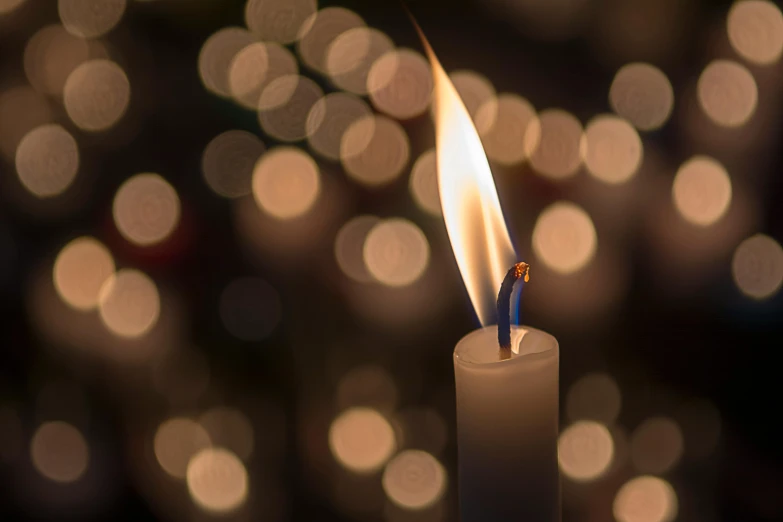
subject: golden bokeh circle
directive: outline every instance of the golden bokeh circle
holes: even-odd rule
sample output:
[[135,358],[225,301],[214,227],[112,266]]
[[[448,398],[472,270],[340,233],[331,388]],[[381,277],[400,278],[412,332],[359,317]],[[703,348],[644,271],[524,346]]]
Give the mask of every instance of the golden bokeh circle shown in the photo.
[[89,448],[83,435],[77,428],[67,422],[55,421],[45,423],[38,427],[32,438],[30,445],[30,453],[33,464],[36,470],[49,480],[61,483],[73,483],[80,479],[87,470],[89,462]]
[[595,228],[590,217],[581,207],[569,202],[557,202],[546,208],[540,215],[534,227],[532,245],[537,258],[543,262],[547,267],[561,274],[571,274],[583,269],[594,258],[597,248],[597,237]]
[[283,76],[298,74],[298,64],[293,53],[281,45],[273,42],[256,42],[245,47],[234,56],[228,69],[228,86],[232,96],[235,100],[248,109],[257,110],[259,106],[261,94],[269,83]]
[[364,21],[357,13],[342,7],[327,7],[311,15],[304,24],[297,45],[297,49],[302,61],[311,69],[323,74],[328,74],[328,52],[331,46],[339,36],[350,30],[366,26]]
[[411,510],[422,510],[434,505],[442,496],[446,489],[447,477],[445,470],[438,460],[429,453],[419,450],[406,450],[401,452],[386,465],[382,479],[383,488],[388,498],[395,504],[403,508]]
[[198,423],[191,419],[184,417],[173,417],[160,424],[157,429],[153,439],[153,449],[158,463],[166,473],[175,478],[185,478],[189,461],[196,454],[200,451],[211,446],[211,440],[207,431]]
[[113,205],[113,216],[116,227],[123,237],[133,244],[144,247],[151,246],[162,242],[170,236],[179,224],[180,216],[180,201],[176,191],[166,180],[157,174],[151,173],[141,173],[130,178],[121,185],[114,198]]
[[160,313],[160,298],[156,285],[150,278],[140,271],[132,269],[123,269],[118,271],[104,282],[99,294],[99,315],[104,325],[115,335],[125,338],[138,338],[149,332],[157,323]]
[[287,142],[295,142],[306,138],[308,134],[308,116],[315,105],[323,96],[323,91],[314,81],[306,77],[294,74],[279,77],[268,84],[263,90],[259,99],[258,116],[261,127],[265,133],[279,140]]
[[420,155],[414,164],[411,171],[409,183],[409,188],[414,200],[419,207],[426,212],[434,216],[441,216],[442,212],[438,182],[437,161],[436,149],[430,149]]
[[659,69],[651,64],[636,62],[624,66],[618,70],[612,82],[609,93],[609,100],[612,107],[615,112],[633,124],[637,129],[647,131],[658,129],[664,125],[671,115],[674,103],[674,93],[672,85],[666,75]]
[[376,471],[382,467],[392,455],[396,447],[395,435],[392,427],[386,418],[375,410],[370,408],[356,407],[345,411],[332,422],[329,432],[329,444],[332,454],[339,463],[351,471],[364,474]]
[[596,480],[605,474],[611,465],[614,454],[614,446],[613,439],[608,429],[603,424],[592,421],[580,421],[571,425],[560,434],[558,441],[558,460],[561,471],[570,479],[579,482],[588,482]]
[[202,173],[207,184],[216,193],[227,198],[237,198],[251,193],[252,187],[252,176],[255,165],[266,149],[264,143],[255,135],[249,132],[241,130],[230,130],[220,134],[211,140],[206,147],[202,156]]
[[734,253],[732,263],[732,275],[735,283],[742,293],[754,299],[761,300],[774,296],[779,290],[783,282],[783,248],[774,238],[761,234],[757,234],[741,242]]
[[211,513],[226,513],[234,511],[240,507],[246,502],[249,491],[249,480],[247,471],[241,460],[231,451],[221,448],[206,448],[197,453],[190,461],[187,467],[186,482],[191,497],[198,506]]
[[630,480],[623,485],[616,494],[613,504],[613,512],[617,522],[670,522],[676,518],[678,507],[678,503],[676,494],[669,483],[662,479],[651,476],[642,476]]
[[255,166],[252,183],[252,188],[256,203],[266,213],[278,219],[284,220],[299,217],[308,212],[316,202],[321,190],[320,172],[316,162],[305,152],[295,147],[279,147],[266,153]]
[[[257,42],[257,37],[248,30],[236,27],[228,27],[215,32],[205,41],[200,50],[198,60],[198,69],[200,78],[206,89],[219,96],[228,97],[232,95],[229,79],[229,72],[235,57],[239,52]],[[250,58],[257,58],[251,53],[258,50],[254,48],[241,64],[244,67],[236,72],[235,82],[248,81],[245,76],[239,77],[240,73],[250,75],[250,79],[256,78],[251,67],[258,67],[257,61]]]
[[126,9],[126,0],[58,0],[58,12],[63,25],[70,33],[82,38],[93,38],[101,36],[107,33],[119,23]]
[[700,226],[708,226],[715,223],[726,214],[731,203],[732,197],[732,187],[730,178],[724,167],[718,161],[706,156],[694,156],[680,167],[675,177],[672,190],[674,204],[679,213],[690,223]]
[[97,307],[101,288],[108,278],[114,274],[115,266],[111,253],[102,243],[92,237],[84,236],[73,240],[63,247],[55,261],[53,269],[53,279],[55,288],[63,301],[73,308],[80,310],[89,310]]
[[757,106],[758,94],[756,83],[751,73],[743,66],[738,63],[727,60],[715,60],[706,67],[700,76],[697,85],[697,93],[699,102],[702,109],[711,120],[718,125],[726,127],[738,127],[746,123],[754,114]]
[[16,151],[15,161],[17,174],[23,186],[30,192],[40,198],[47,198],[56,196],[62,193],[73,183],[79,169],[79,151],[75,139],[62,126],[55,124],[47,124],[38,127],[26,134],[20,142]]
[[573,421],[586,420],[596,421],[608,426],[616,421],[621,409],[622,399],[619,386],[611,376],[601,373],[591,373],[582,377],[571,386],[566,397],[566,412],[569,419]]
[[540,174],[551,179],[559,180],[574,176],[581,165],[582,159],[581,147],[583,132],[581,123],[569,112],[558,109],[549,109],[540,112],[537,119],[532,120],[524,135],[524,149],[534,170]]
[[504,93],[495,97],[489,98],[477,109],[475,117],[475,124],[488,158],[493,161],[505,165],[515,165],[527,159],[529,150],[535,149],[538,145],[537,141],[540,137],[540,125],[535,109],[527,100],[514,94]]
[[476,122],[476,116],[480,108],[485,104],[496,98],[496,91],[489,79],[477,72],[470,70],[458,70],[450,73],[449,77],[472,119]]
[[129,81],[125,73],[120,66],[109,60],[100,59],[85,62],[80,65],[69,75],[64,87],[63,95],[64,104],[69,117],[79,128],[88,131],[103,131],[115,125],[125,113],[130,102],[131,89]]
[[308,115],[306,123],[306,131],[308,142],[315,152],[328,159],[336,161],[340,160],[341,145],[344,134],[353,123],[361,119],[372,115],[372,111],[366,103],[356,96],[348,93],[336,92],[326,95],[314,104]]
[[335,241],[335,256],[338,266],[345,275],[358,282],[365,283],[369,282],[373,279],[365,264],[363,254],[364,245],[367,235],[376,224],[380,222],[380,218],[368,215],[362,215],[354,218],[343,225],[338,232]]
[[363,251],[365,264],[371,275],[380,283],[392,287],[400,287],[410,285],[421,277],[428,265],[430,256],[430,248],[426,236],[413,222],[398,218],[385,220],[377,224],[371,229],[366,238]]
[[380,115],[369,115],[358,120],[351,124],[343,135],[341,143],[341,161],[347,175],[362,184],[371,187],[381,186],[390,183],[402,173],[409,160],[410,146],[407,134],[401,125],[395,121]]
[[629,181],[637,172],[642,162],[643,156],[643,144],[637,132],[631,124],[622,118],[611,115],[597,116],[587,124],[582,141],[582,152],[588,172],[601,181],[611,184],[620,184]]
[[783,53],[783,15],[780,8],[772,2],[764,0],[747,0],[735,3],[731,8],[727,20],[727,30],[729,41],[736,52],[746,60],[759,65],[770,65],[778,61]]
[[376,109],[393,117],[402,120],[414,118],[427,110],[431,102],[434,85],[429,63],[419,52],[408,49],[396,49],[386,53],[375,61],[370,70],[367,80],[367,86],[371,102]]
[[250,30],[257,34],[260,39],[269,42],[277,42],[283,44],[291,44],[298,40],[303,31],[307,31],[307,25],[317,10],[317,0],[248,0],[245,6],[245,23]]
[[337,87],[355,94],[364,95],[368,94],[367,81],[372,65],[382,56],[395,48],[394,43],[387,35],[376,29],[365,27],[357,27],[341,33],[329,46],[326,57],[326,66],[328,74],[332,81]]

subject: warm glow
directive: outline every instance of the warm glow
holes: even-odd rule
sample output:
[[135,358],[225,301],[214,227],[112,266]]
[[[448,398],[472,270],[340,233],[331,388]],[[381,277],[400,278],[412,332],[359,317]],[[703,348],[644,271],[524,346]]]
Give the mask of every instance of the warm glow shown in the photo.
[[160,313],[160,299],[156,285],[148,276],[136,270],[128,269],[122,269],[106,280],[99,293],[99,308],[100,316],[104,324],[111,332],[120,337],[135,338],[143,336],[157,323]]
[[26,0],[0,0],[0,15],[6,14],[11,12],[20,6]]
[[391,456],[395,449],[396,445],[394,432],[388,420],[375,410],[368,408],[353,408],[344,412],[333,421],[329,431],[329,445],[336,460],[345,467],[357,473],[369,473],[380,469]]
[[425,44],[434,78],[435,119],[439,188],[444,218],[454,254],[475,310],[483,325],[490,324],[495,316],[497,291],[507,271],[517,260],[504,220],[492,174],[477,131],[465,106],[431,48]]
[[414,164],[410,174],[409,187],[414,200],[421,209],[434,216],[442,216],[442,211],[438,186],[436,149],[431,149],[421,154]]
[[751,73],[743,66],[738,63],[726,60],[716,60],[709,64],[700,75],[697,86],[698,100],[703,110],[712,121],[718,125],[726,127],[736,127],[741,126],[749,120],[756,110],[758,95],[756,83]]
[[[482,106],[496,98],[496,91],[492,83],[484,76],[474,71],[468,70],[461,70],[450,73],[449,77],[477,127],[479,127],[476,117],[479,110]],[[481,135],[481,128],[479,132]]]
[[670,522],[676,518],[678,507],[678,503],[676,494],[669,483],[665,480],[650,476],[641,476],[626,482],[616,494],[613,505],[613,512],[617,522]]
[[364,283],[371,281],[372,277],[367,268],[364,261],[364,246],[367,235],[380,220],[377,216],[364,215],[353,218],[343,225],[336,236],[334,250],[337,263],[342,272],[351,279]]
[[58,0],[58,9],[60,18],[64,26],[70,33],[83,38],[95,38],[108,32],[118,24],[124,14],[126,6],[126,0]]
[[535,225],[533,232],[532,246],[536,255],[547,267],[561,274],[570,274],[578,271],[585,267],[594,257],[597,247],[597,240],[596,231],[589,215],[581,207],[569,202],[559,202],[551,205],[542,212]]
[[370,115],[361,118],[349,126],[342,137],[340,153],[342,163],[347,175],[357,181],[370,187],[378,187],[389,183],[398,177],[403,171],[408,162],[410,154],[410,145],[408,137],[402,126],[394,120],[381,115]]
[[198,452],[211,446],[211,440],[207,431],[198,423],[190,419],[182,417],[177,417],[166,420],[159,426],[154,436],[153,445],[154,452],[159,464],[164,471],[175,478],[184,478],[190,460]]
[[558,456],[560,469],[566,476],[575,481],[586,482],[592,481],[602,476],[608,469],[613,459],[614,447],[612,436],[604,425],[593,421],[580,421],[566,428],[561,434],[558,441]]
[[229,130],[218,135],[209,142],[204,151],[202,158],[202,171],[206,182],[215,193],[228,198],[235,198],[250,194],[252,187],[252,176],[255,165],[265,150],[265,145],[257,136],[249,132],[241,130]]
[[582,161],[581,147],[583,132],[581,123],[571,113],[558,109],[549,109],[539,113],[538,119],[533,120],[524,135],[524,147],[526,155],[530,157],[530,164],[538,173],[546,177],[558,180],[573,176],[578,170]]
[[783,283],[783,248],[774,238],[761,234],[757,234],[743,241],[735,251],[732,264],[732,273],[735,283],[742,293],[754,299],[761,300],[766,299],[776,294]]
[[701,226],[709,226],[718,221],[727,211],[730,205],[732,197],[732,188],[730,178],[723,166],[715,160],[706,156],[696,156],[682,164],[675,177],[672,191],[675,205],[680,214],[690,223]]
[[0,91],[0,152],[13,163],[18,145],[26,134],[36,128],[53,120],[52,109],[46,97],[38,93],[29,86],[19,86]]
[[310,68],[324,74],[328,73],[327,60],[327,54],[331,45],[341,35],[350,30],[366,26],[364,20],[356,13],[348,9],[340,7],[327,7],[310,16],[304,23],[300,33],[297,48],[303,62]]
[[388,52],[378,59],[373,65],[368,76],[367,83],[370,99],[376,109],[398,119],[410,119],[424,113],[430,105],[433,87],[430,67],[426,60],[420,53],[407,49],[401,49]]
[[323,91],[314,81],[304,76],[294,75],[282,76],[274,80],[266,86],[260,96],[258,105],[259,111],[258,115],[260,124],[265,133],[282,141],[293,142],[304,139],[308,134],[308,126],[308,116],[315,105],[323,96]]
[[162,177],[153,173],[142,173],[132,177],[122,184],[116,193],[113,203],[113,216],[116,227],[125,239],[138,246],[149,246],[157,244],[163,241],[173,233],[179,222],[180,216],[180,202],[176,190]]
[[206,430],[213,445],[228,449],[245,461],[250,457],[254,448],[254,432],[253,427],[246,415],[237,409],[225,407],[218,407],[207,410],[199,419],[199,424]]
[[647,131],[661,128],[669,118],[672,112],[674,101],[674,94],[672,86],[666,75],[659,69],[649,64],[643,63],[631,63],[621,68],[616,74],[610,88],[609,99],[612,107],[615,112],[629,121],[638,129]]
[[414,223],[403,219],[389,219],[379,223],[368,233],[363,250],[365,263],[368,270],[375,279],[382,284],[393,287],[406,286],[416,281],[424,272],[428,264],[430,255],[430,248],[425,235]]
[[72,483],[81,478],[87,469],[89,461],[89,448],[83,435],[77,428],[65,422],[56,421],[44,423],[38,428],[33,436],[30,446],[31,457],[33,464],[37,471],[50,480],[62,483]]
[[367,80],[371,69],[376,60],[394,48],[394,44],[388,36],[376,29],[364,27],[358,27],[344,32],[331,43],[327,51],[326,64],[329,75],[336,86],[352,93],[364,95],[368,93],[367,86]]
[[247,277],[234,280],[223,290],[219,302],[219,311],[222,323],[228,332],[239,339],[246,341],[259,341],[269,336],[280,322],[282,315],[282,306],[279,295],[273,287],[260,278]]
[[440,499],[446,488],[446,473],[440,462],[427,452],[416,450],[406,450],[397,455],[387,465],[384,471],[382,481],[383,488],[390,500],[395,504],[405,509],[416,510],[424,509],[433,505]]
[[299,37],[307,21],[317,10],[317,0],[248,0],[245,9],[245,21],[248,28],[259,36],[261,40],[286,44],[294,43]]
[[729,39],[736,52],[748,61],[761,65],[769,65],[779,60],[783,52],[783,14],[778,6],[772,2],[763,0],[748,0],[735,3],[729,13],[727,20],[727,30]]
[[99,299],[99,292],[106,280],[114,274],[115,266],[111,254],[103,244],[91,237],[80,237],[67,244],[58,255],[54,264],[53,275],[55,288],[62,299],[70,306],[79,310],[89,310],[97,307]]
[[361,119],[372,115],[372,111],[364,101],[356,96],[346,93],[336,92],[329,94],[317,101],[308,114],[306,125],[306,132],[309,145],[318,153],[328,159],[338,161],[340,157],[342,139],[345,133],[352,124]]
[[611,184],[618,184],[626,182],[635,175],[642,161],[643,153],[643,147],[640,137],[632,125],[625,120],[616,116],[607,115],[594,118],[587,126],[582,142],[582,151],[586,167],[591,174],[602,181]]
[[246,468],[238,457],[230,451],[220,448],[206,448],[195,455],[188,464],[186,478],[188,490],[194,502],[204,510],[214,513],[224,513],[232,511],[238,508],[246,501],[248,494],[248,476]]
[[69,132],[59,125],[53,124],[45,124],[31,131],[22,138],[17,149],[15,161],[17,173],[22,184],[26,189],[39,198],[55,197],[63,192],[71,185],[77,174],[79,167],[79,151],[75,140]]
[[613,378],[608,375],[600,373],[593,373],[585,376],[576,381],[569,390],[566,399],[566,414],[571,421],[586,420],[593,420],[609,426],[616,421],[621,409],[621,395],[619,387]]
[[[236,27],[229,27],[220,30],[210,36],[203,45],[200,51],[198,59],[198,70],[202,82],[208,90],[220,96],[227,97],[232,95],[229,79],[229,69],[234,62],[234,58],[242,51],[256,42],[257,37],[249,31]],[[249,68],[253,62],[252,68],[258,68],[258,62],[253,54],[246,56],[242,66]],[[242,69],[249,74],[257,75],[259,72],[249,69]],[[242,81],[248,81],[243,76]]]
[[[495,97],[490,98],[479,107],[475,116],[475,123],[488,157],[493,161],[503,165],[515,165],[527,159],[528,153],[525,147],[526,142],[533,149],[537,145],[536,140],[540,138],[540,127],[535,109],[527,100],[514,94],[505,93]],[[531,137],[525,139],[530,131]]]
[[633,464],[637,471],[647,473],[663,474],[674,468],[681,458],[683,451],[683,436],[680,428],[674,420],[664,417],[656,417],[647,420],[640,424],[632,434],[631,443],[631,456]]
[[277,78],[288,75],[296,75],[299,71],[295,56],[286,48],[278,44],[270,42],[257,42],[247,46],[237,53],[231,61],[228,71],[228,87],[234,99],[247,108],[253,110],[258,108],[261,94],[267,85]]
[[102,59],[88,61],[80,65],[69,75],[64,87],[63,96],[63,102],[68,115],[75,125],[86,131],[103,131],[115,125],[125,113],[130,101],[131,89],[129,81],[125,73],[121,67],[112,61]]
[[301,216],[310,210],[316,202],[321,189],[320,172],[316,163],[307,153],[297,148],[289,147],[280,147],[266,153],[255,166],[252,183],[252,189],[256,202],[263,211],[278,219],[285,220]]

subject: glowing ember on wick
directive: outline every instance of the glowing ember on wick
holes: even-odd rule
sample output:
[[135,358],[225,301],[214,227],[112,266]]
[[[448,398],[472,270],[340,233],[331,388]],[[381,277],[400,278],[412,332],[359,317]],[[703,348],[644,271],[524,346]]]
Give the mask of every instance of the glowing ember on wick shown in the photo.
[[498,339],[500,358],[502,360],[510,359],[511,355],[511,330],[510,307],[510,301],[515,283],[524,276],[524,282],[529,282],[529,272],[530,266],[524,262],[518,262],[507,273],[504,279],[499,292],[497,301],[498,321]]

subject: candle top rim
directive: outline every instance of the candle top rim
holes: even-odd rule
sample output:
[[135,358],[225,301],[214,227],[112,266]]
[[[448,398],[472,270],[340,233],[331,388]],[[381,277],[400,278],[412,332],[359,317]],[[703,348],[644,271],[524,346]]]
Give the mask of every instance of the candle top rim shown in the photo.
[[525,364],[538,360],[542,360],[559,356],[559,345],[555,337],[541,330],[527,326],[511,325],[511,337],[512,353],[509,359],[501,360],[498,355],[497,332],[497,325],[491,325],[473,331],[462,338],[457,344],[454,351],[455,362],[463,366],[491,368],[516,364]]

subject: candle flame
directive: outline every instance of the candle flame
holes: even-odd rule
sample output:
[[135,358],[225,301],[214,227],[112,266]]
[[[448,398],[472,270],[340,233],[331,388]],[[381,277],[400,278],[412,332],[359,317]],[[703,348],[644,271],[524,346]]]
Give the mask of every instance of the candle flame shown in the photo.
[[516,256],[506,227],[494,181],[479,135],[464,104],[419,27],[417,27],[431,65],[434,79],[434,106],[439,190],[444,219],[454,254],[474,308],[482,325],[492,324],[497,314],[495,309],[497,292],[509,267],[515,264]]

